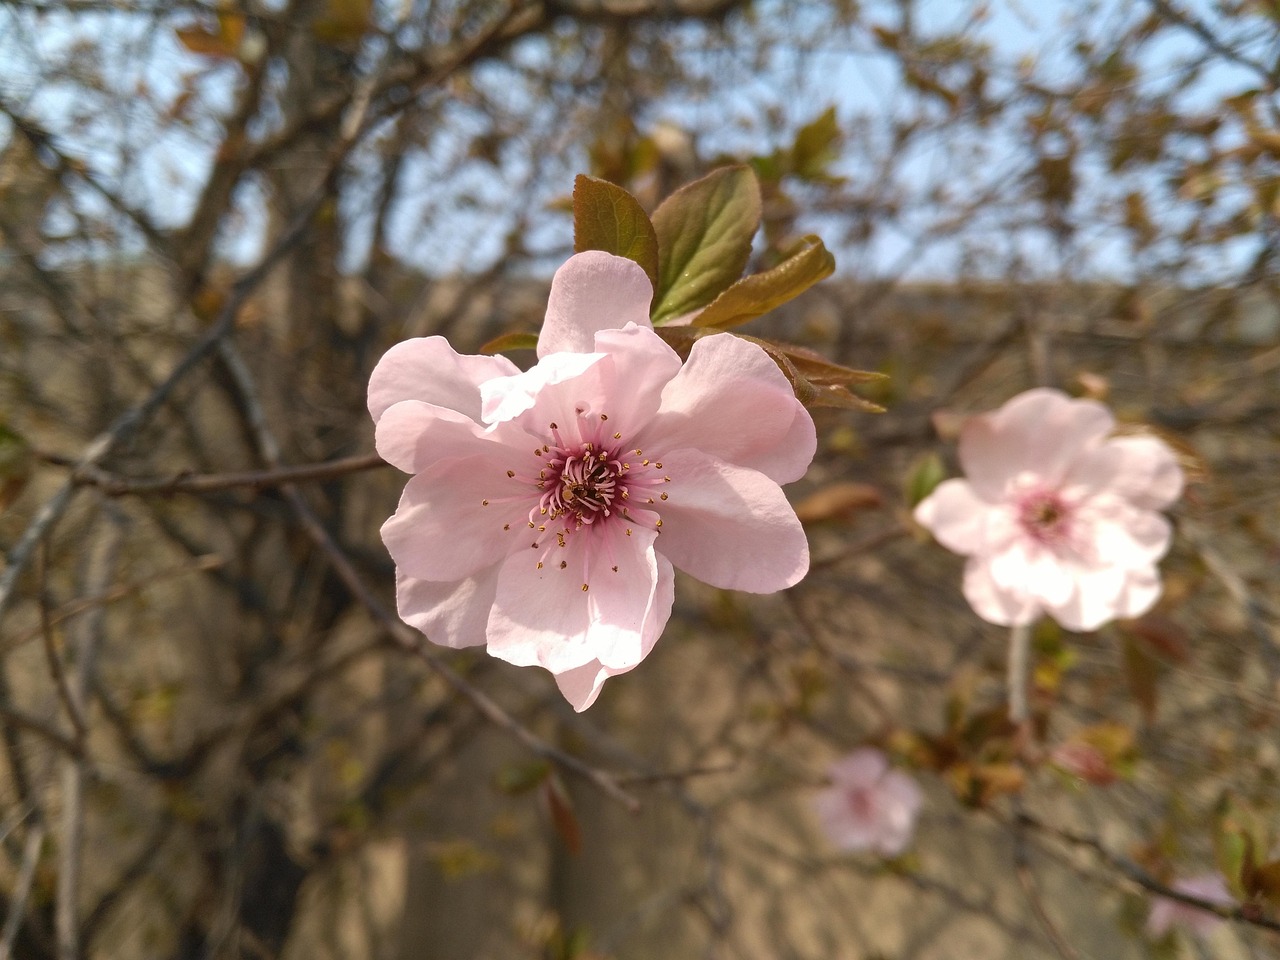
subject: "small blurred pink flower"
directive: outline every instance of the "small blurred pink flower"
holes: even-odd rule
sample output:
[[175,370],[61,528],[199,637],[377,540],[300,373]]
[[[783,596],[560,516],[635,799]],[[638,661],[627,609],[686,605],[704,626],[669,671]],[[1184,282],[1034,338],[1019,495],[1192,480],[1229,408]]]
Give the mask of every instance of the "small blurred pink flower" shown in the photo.
[[971,418],[960,432],[959,457],[967,478],[945,481],[917,506],[914,517],[948,549],[968,557],[963,592],[977,614],[991,623],[1008,626],[1027,624],[1046,612],[1066,628],[1088,632],[1115,618],[1137,616],[1153,606],[1162,589],[1155,564],[1170,546],[1171,526],[1159,512],[1180,496],[1184,476],[1172,452],[1164,442],[1149,436],[1109,436],[1116,423],[1107,408],[1092,400],[1074,400],[1057,390],[1035,389],[1019,394],[996,411]]
[[673,565],[716,587],[764,593],[790,587],[808,571],[807,537],[779,485],[802,477],[816,449],[815,427],[785,377],[759,346],[725,333],[696,340],[686,363],[653,331],[648,316],[652,287],[642,268],[628,260],[597,251],[574,255],[555,273],[535,366],[524,373],[502,357],[457,355],[441,336],[404,341],[389,350],[372,373],[368,396],[379,454],[411,475],[395,514],[382,527],[383,539],[396,564],[399,615],[435,642],[455,648],[487,643],[490,654],[518,665],[540,665],[553,673],[566,698],[580,711],[594,702],[606,678],[632,670],[649,652],[668,619],[674,596]]
[[833,785],[814,797],[814,805],[825,833],[832,844],[841,850],[854,851],[871,850],[889,858],[900,854],[909,843],[923,799],[921,791],[915,781],[905,773],[890,768],[886,756],[875,748],[860,748],[830,766],[829,775]]
[[[1200,938],[1208,938],[1223,922],[1223,918],[1213,913],[1179,901],[1157,896],[1153,898],[1152,906],[1146,924],[1147,933],[1153,937],[1161,937],[1177,926]],[[1230,893],[1223,877],[1218,872],[1175,881],[1171,886],[1173,890],[1220,906],[1229,907],[1235,906],[1237,902]]]

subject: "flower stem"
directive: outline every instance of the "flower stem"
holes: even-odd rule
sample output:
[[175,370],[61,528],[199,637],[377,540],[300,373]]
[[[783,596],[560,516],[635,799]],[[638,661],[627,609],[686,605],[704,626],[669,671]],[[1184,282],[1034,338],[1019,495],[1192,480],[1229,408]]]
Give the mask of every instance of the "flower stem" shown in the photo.
[[1008,687],[1009,717],[1012,723],[1019,726],[1028,719],[1027,684],[1029,650],[1032,622],[1013,626],[1010,636],[1007,683]]

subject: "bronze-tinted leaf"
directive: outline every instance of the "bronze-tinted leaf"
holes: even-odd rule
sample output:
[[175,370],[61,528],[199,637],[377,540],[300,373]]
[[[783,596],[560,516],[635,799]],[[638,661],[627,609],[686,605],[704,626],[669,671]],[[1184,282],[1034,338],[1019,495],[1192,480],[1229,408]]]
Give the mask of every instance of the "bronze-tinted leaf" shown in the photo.
[[834,271],[835,260],[817,236],[807,236],[798,251],[774,268],[739,280],[722,293],[692,321],[693,326],[726,329],[739,325],[764,314],[799,295]]
[[575,252],[599,250],[632,260],[642,267],[656,290],[659,282],[659,256],[658,239],[653,225],[637,200],[625,190],[605,180],[579,175],[575,180],[573,193],[574,235]]

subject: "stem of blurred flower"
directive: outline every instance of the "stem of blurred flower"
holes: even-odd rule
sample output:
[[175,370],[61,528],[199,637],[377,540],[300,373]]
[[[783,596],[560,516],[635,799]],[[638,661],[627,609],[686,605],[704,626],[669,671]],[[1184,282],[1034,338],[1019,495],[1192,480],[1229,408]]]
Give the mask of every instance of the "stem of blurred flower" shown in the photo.
[[1027,720],[1028,710],[1026,690],[1028,667],[1029,645],[1032,623],[1014,625],[1010,634],[1007,683],[1008,687],[1009,717],[1013,724],[1020,726]]

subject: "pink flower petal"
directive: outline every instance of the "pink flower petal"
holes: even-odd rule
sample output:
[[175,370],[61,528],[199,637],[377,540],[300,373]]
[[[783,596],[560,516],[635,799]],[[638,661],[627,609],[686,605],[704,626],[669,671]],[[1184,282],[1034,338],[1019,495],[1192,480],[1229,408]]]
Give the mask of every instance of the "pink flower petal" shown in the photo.
[[554,674],[555,680],[560,691],[576,712],[582,712],[595,703],[606,680],[625,671],[615,671],[605,667],[596,659],[582,666]]
[[1066,629],[1082,632],[1093,631],[1120,615],[1119,611],[1129,574],[1125,568],[1114,566],[1090,566],[1080,565],[1075,572],[1072,594],[1062,602],[1045,606],[1049,613]]
[[498,566],[493,565],[466,579],[448,582],[431,581],[412,578],[397,569],[396,592],[398,614],[405,622],[422,632],[431,642],[455,649],[485,644],[487,618],[496,593]]
[[1153,565],[1142,569],[1129,571],[1126,578],[1125,587],[1116,603],[1116,616],[1120,618],[1136,618],[1150,610],[1158,600],[1162,592],[1161,582],[1156,567]]
[[[375,447],[384,460],[406,473],[419,473],[440,460],[467,456],[475,453],[478,444],[502,440],[515,443],[522,434],[508,427],[502,434],[490,434],[469,418],[448,408],[409,399],[393,405],[384,412],[375,429]],[[520,443],[521,447],[534,444],[530,437],[527,443]]]
[[937,541],[953,552],[968,556],[983,549],[987,527],[987,513],[992,509],[992,505],[980,499],[969,482],[963,479],[951,479],[939,484],[930,495],[918,504],[914,512],[916,521],[931,532]]
[[529,497],[522,492],[519,481],[507,478],[506,471],[513,458],[512,451],[495,443],[488,452],[478,443],[481,452],[471,457],[442,461],[413,477],[406,486],[395,514],[381,526],[382,539],[401,572],[410,577],[448,582],[469,577],[523,547],[526,553],[535,532],[528,529]]
[[1065,480],[1068,484],[1077,483],[1093,490],[1101,490],[1125,498],[1137,507],[1153,510],[1163,509],[1176,501],[1182,491],[1184,477],[1173,451],[1161,440],[1148,436],[1125,436],[1111,438],[1097,448],[1083,452],[1067,473]]
[[1172,536],[1172,527],[1166,518],[1153,511],[1131,507],[1126,504],[1117,504],[1093,521],[1089,535],[1094,555],[1110,565],[1136,567],[1154,563],[1167,552]]
[[[485,423],[509,422],[530,410],[541,400],[546,405],[542,394],[550,388],[582,377],[584,373],[604,359],[604,355],[595,353],[562,353],[547,358],[529,370],[510,377],[485,383],[481,389],[481,414]],[[553,394],[558,397],[563,395],[560,390]],[[556,411],[563,420],[563,411]]]
[[558,352],[585,353],[594,351],[594,334],[601,330],[624,327],[629,322],[650,328],[649,309],[654,289],[643,269],[633,261],[600,251],[587,251],[573,256],[558,269],[553,279],[544,324],[538,340],[537,353],[539,359]]
[[804,530],[778,484],[760,472],[721,462],[701,452],[688,449],[663,453],[663,471],[672,481],[663,488],[670,498],[660,506],[663,525],[657,548],[678,568],[713,586],[759,593],[779,591],[799,581],[809,569],[809,550]]
[[1002,497],[1009,482],[1022,473],[1031,472],[1055,487],[1081,451],[1104,438],[1114,426],[1114,419],[1105,407],[1093,401],[1073,400],[1057,390],[1033,389],[1018,395],[995,412],[970,418],[962,429],[959,444],[959,457],[966,475],[980,497],[993,501]]
[[829,766],[828,771],[831,780],[841,786],[859,788],[873,785],[883,777],[888,769],[888,759],[882,751],[872,748],[857,749]]
[[923,802],[923,795],[913,779],[901,771],[890,770],[879,783],[880,825],[881,831],[876,848],[885,856],[894,857],[902,853],[909,844],[914,833],[916,820]]
[[555,538],[548,535],[549,549],[520,551],[507,560],[500,571],[497,598],[488,622],[489,653],[517,665],[539,665],[557,674],[597,660],[607,667],[623,670],[635,666],[648,652],[670,615],[674,576],[668,565],[659,564],[653,548],[656,533],[637,527],[629,537],[621,525],[609,524],[600,530],[580,531],[566,538],[566,547],[557,547]]
[[816,450],[816,433],[811,416],[795,397],[792,387],[777,366],[759,346],[726,332],[695,341],[686,364],[662,391],[662,407],[640,442],[648,445],[660,440],[665,450],[689,446],[726,462],[758,470],[778,483],[788,483],[803,476]]
[[880,826],[875,820],[854,818],[848,815],[849,800],[847,791],[840,787],[834,787],[815,795],[813,803],[824,833],[832,845],[841,850],[856,851],[873,849],[880,835]]
[[833,786],[815,796],[814,806],[829,840],[838,848],[851,851],[872,850],[886,856],[896,856],[907,847],[924,797],[915,781],[905,773],[891,769],[883,753],[873,748],[861,748],[833,764],[830,769]]
[[[616,668],[606,667],[596,659],[587,664],[554,675],[560,691],[578,713],[593,705],[599,695],[606,680],[630,671],[634,667]],[[674,598],[674,573],[668,561],[658,556],[659,572],[658,589],[653,606],[654,611],[670,611]],[[659,635],[663,625],[655,619],[652,629],[646,631],[642,651],[642,657],[648,655]]]
[[610,418],[628,428],[630,437],[639,439],[642,427],[651,420],[657,412],[669,382],[682,372],[680,356],[649,327],[632,325],[619,330],[605,330],[595,335],[595,349],[606,354],[610,360],[601,366],[605,398],[598,404],[602,410],[607,406]]
[[1009,626],[1032,623],[1041,611],[1039,604],[1023,593],[998,584],[994,578],[987,558],[976,556],[969,559],[964,569],[963,590],[964,596],[978,616],[987,622],[1002,626]]
[[[1162,897],[1155,897],[1146,925],[1148,935],[1160,938],[1176,927],[1181,927],[1200,939],[1206,939],[1225,922],[1216,914],[1182,902]],[[1179,880],[1172,884],[1172,889],[1214,904],[1229,907],[1237,903],[1220,874],[1212,873]]]
[[474,419],[479,419],[480,407],[479,385],[486,381],[519,373],[519,369],[506,357],[463,355],[456,353],[442,336],[406,340],[393,346],[379,361],[371,375],[368,392],[368,408],[376,423],[390,406],[405,400],[417,400],[448,408]]
[[[680,371],[680,357],[649,328],[632,325],[620,330],[603,330],[595,336],[596,353],[550,355],[525,374],[485,385],[485,417],[492,420],[510,420],[533,433],[545,434],[553,422],[568,439],[579,442],[584,428],[609,436],[622,430],[628,443],[633,444],[641,427],[652,419],[657,410],[665,384]],[[589,425],[579,424],[580,417],[590,421]]]

